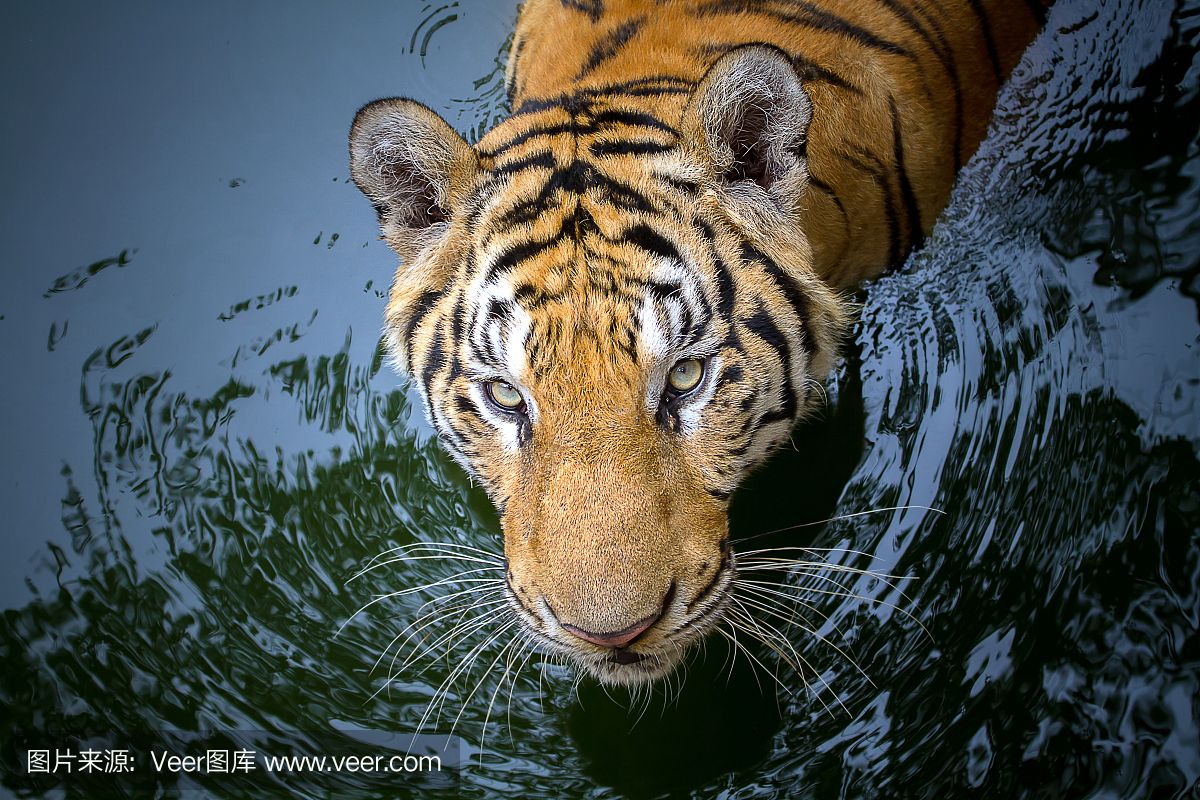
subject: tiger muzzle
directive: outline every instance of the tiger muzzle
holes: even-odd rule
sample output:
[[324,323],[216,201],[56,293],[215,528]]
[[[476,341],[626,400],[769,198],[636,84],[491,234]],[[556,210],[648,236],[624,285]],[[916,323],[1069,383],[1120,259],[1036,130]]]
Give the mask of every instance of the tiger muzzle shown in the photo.
[[660,640],[678,608],[683,580],[696,573],[696,564],[709,560],[721,533],[708,533],[702,519],[689,512],[690,498],[670,489],[653,459],[642,455],[590,461],[561,461],[511,500],[505,512],[505,546],[513,587],[521,602],[552,629],[551,636],[571,647],[625,648]]

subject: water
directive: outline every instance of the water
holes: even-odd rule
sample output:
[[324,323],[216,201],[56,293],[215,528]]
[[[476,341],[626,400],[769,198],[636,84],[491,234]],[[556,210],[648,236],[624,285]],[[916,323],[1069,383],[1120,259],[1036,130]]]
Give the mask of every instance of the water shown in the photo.
[[[403,596],[379,602],[334,634],[372,596],[453,574],[435,562],[379,569],[346,583],[374,555],[419,539],[500,548],[497,521],[486,500],[436,447],[417,405],[377,355],[380,319],[394,258],[376,238],[370,208],[348,181],[344,135],[356,107],[375,96],[410,94],[475,136],[503,112],[498,67],[512,24],[512,2],[281,6],[235,4],[5,7],[1,56],[6,112],[0,124],[6,193],[0,327],[3,542],[0,635],[2,791],[21,796],[172,795],[195,785],[221,796],[285,795],[588,797],[1191,797],[1200,778],[1200,216],[1200,83],[1196,61],[1200,3],[1060,1],[1000,100],[996,124],[924,250],[864,292],[861,324],[832,388],[833,406],[737,495],[732,519],[743,545],[854,548],[833,560],[905,577],[847,584],[862,600],[812,594],[825,633],[848,657],[794,629],[799,652],[822,674],[811,694],[784,664],[775,680],[713,639],[670,704],[657,695],[645,713],[534,659],[497,693],[503,658],[464,705],[481,672],[458,684],[437,731],[458,715],[464,769],[443,785],[356,775],[155,776],[143,754],[135,779],[109,784],[19,775],[25,747],[54,747],[74,732],[132,748],[156,731],[217,731],[240,746],[332,747],[336,728],[410,734],[454,661],[404,671],[388,692],[372,664],[425,598]],[[829,517],[898,505],[909,508],[761,535]],[[496,696],[480,766],[480,735],[493,691]]]

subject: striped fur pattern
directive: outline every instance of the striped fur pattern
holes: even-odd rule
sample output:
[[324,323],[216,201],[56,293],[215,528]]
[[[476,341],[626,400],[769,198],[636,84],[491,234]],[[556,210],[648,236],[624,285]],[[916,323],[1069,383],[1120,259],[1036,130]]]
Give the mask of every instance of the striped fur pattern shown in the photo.
[[[948,197],[955,172],[982,139],[996,91],[1038,27],[1039,7],[997,0],[526,0],[518,23],[507,77],[514,113],[472,148],[432,111],[408,99],[379,100],[360,111],[351,133],[352,177],[376,206],[385,239],[401,257],[387,310],[386,333],[396,364],[414,379],[445,448],[488,489],[502,515],[510,597],[530,636],[608,683],[638,683],[662,676],[719,620],[729,601],[735,563],[728,544],[726,504],[742,477],[787,438],[790,428],[818,405],[849,314],[840,293],[896,262],[922,238]],[[701,378],[687,392],[674,392],[671,374],[699,363]]]

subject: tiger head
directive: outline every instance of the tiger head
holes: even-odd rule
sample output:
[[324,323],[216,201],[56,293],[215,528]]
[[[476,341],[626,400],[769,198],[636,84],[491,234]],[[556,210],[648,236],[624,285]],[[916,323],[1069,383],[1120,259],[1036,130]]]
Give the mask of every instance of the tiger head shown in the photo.
[[473,148],[429,108],[405,99],[379,100],[359,111],[350,136],[352,178],[375,205],[385,239],[401,258],[387,306],[385,336],[395,362],[416,382],[443,445],[485,487],[502,516],[508,599],[527,631],[547,650],[564,655],[603,682],[635,684],[663,676],[720,620],[730,598],[734,568],[727,521],[728,500],[742,477],[787,437],[794,422],[817,405],[847,317],[844,303],[813,273],[811,248],[798,222],[808,180],[805,144],[813,106],[790,62],[772,47],[750,46],[727,53],[685,91],[667,116],[636,93],[588,93],[525,103]]

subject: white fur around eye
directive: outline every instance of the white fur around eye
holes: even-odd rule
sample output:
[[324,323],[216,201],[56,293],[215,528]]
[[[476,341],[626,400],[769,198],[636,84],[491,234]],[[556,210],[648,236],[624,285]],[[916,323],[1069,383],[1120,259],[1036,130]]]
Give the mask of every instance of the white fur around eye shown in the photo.
[[500,407],[507,410],[518,410],[524,402],[520,392],[507,381],[491,381],[486,384],[485,389],[490,395],[492,400]]
[[700,359],[691,358],[678,361],[668,372],[667,383],[670,388],[680,393],[690,392],[697,386],[704,375],[704,364]]
[[484,394],[488,391],[484,382],[473,381],[470,388],[471,398],[483,418],[497,431],[502,445],[506,451],[515,452],[520,449],[520,427],[521,423],[518,415],[496,410],[490,398]]
[[715,394],[722,363],[720,356],[713,356],[709,361],[703,373],[697,395],[693,395],[686,400],[679,410],[680,430],[686,437],[695,433],[698,428],[703,411]]

